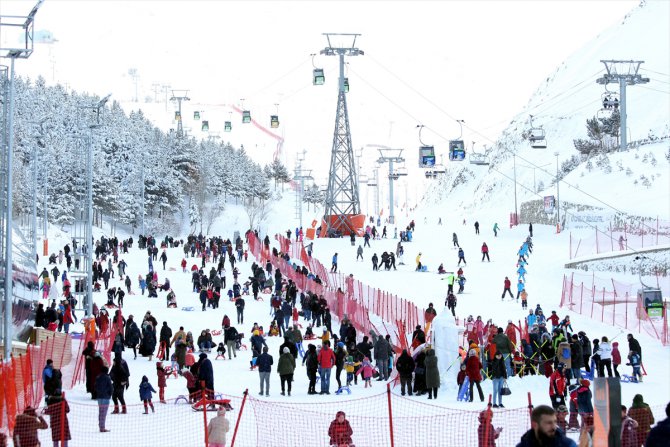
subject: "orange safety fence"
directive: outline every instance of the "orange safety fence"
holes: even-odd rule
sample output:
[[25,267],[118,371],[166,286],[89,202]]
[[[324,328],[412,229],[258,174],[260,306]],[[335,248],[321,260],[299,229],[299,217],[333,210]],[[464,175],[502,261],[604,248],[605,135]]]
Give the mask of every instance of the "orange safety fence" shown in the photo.
[[631,331],[643,332],[652,337],[657,339],[665,346],[670,345],[670,337],[668,329],[667,301],[664,305],[662,317],[649,317],[641,297],[638,296],[633,284],[625,284],[612,279],[604,280],[593,275],[584,275],[572,273],[564,276],[560,306],[568,308],[572,312],[588,316],[593,319]]

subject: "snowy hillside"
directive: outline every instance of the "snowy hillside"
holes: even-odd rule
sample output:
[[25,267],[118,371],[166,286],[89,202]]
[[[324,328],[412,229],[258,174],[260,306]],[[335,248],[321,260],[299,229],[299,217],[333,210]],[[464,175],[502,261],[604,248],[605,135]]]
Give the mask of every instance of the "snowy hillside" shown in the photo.
[[[599,206],[612,213],[602,202],[613,204],[631,214],[668,216],[670,181],[668,173],[668,154],[670,143],[670,62],[667,56],[670,52],[670,4],[666,2],[647,2],[634,10],[619,24],[604,32],[566,60],[547,78],[487,154],[491,161],[491,166],[478,166],[462,162],[450,162],[446,175],[435,183],[427,195],[430,204],[448,203],[452,207],[481,211],[503,203],[510,213],[514,210],[514,175],[512,153],[516,153],[516,170],[518,202],[557,194],[553,182],[557,169],[556,152],[562,171],[564,162],[579,154],[573,144],[573,140],[586,138],[586,120],[599,114],[604,87],[595,82],[605,71],[600,59],[645,60],[639,73],[650,78],[649,84],[630,86],[627,90],[628,142],[645,144],[623,154],[610,154],[607,161],[592,160],[593,170],[584,163],[566,176],[561,184],[561,200]],[[541,126],[546,132],[547,149],[532,149],[524,136],[530,129],[529,115],[533,115],[533,127]],[[639,45],[640,35],[650,44]],[[618,92],[618,86],[609,84],[609,90]],[[604,183],[615,187],[601,188]],[[611,165],[611,173],[603,165]],[[651,163],[650,152],[656,162]],[[642,196],[649,200],[638,200]]]

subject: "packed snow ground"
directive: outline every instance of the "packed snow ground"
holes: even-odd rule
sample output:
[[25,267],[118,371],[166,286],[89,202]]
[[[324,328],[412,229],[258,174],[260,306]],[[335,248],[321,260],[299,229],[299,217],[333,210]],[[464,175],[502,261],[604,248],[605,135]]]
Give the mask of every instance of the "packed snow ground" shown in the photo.
[[[415,218],[417,228],[412,242],[405,244],[404,265],[398,265],[398,270],[373,272],[370,259],[373,253],[395,250],[397,240],[393,240],[393,229],[388,226],[389,239],[371,241],[372,247],[364,250],[365,262],[355,262],[355,251],[362,238],[353,248],[348,239],[316,239],[313,254],[328,268],[333,253],[339,252],[339,271],[352,274],[363,283],[389,291],[412,301],[422,309],[432,302],[442,313],[447,285],[435,271],[442,261],[448,271],[457,269],[457,255],[452,243],[452,233],[456,232],[468,263],[463,269],[467,280],[464,294],[458,295],[457,316],[478,315],[504,326],[511,318],[515,323],[527,314],[516,301],[500,299],[505,275],[516,283],[516,251],[527,234],[527,227],[501,228],[497,238],[492,236],[493,219],[488,215],[479,219],[481,235],[475,235],[473,226],[476,216],[468,216],[464,226],[462,217],[449,217],[446,212],[439,226],[435,215],[427,216],[425,225],[422,213]],[[167,267],[164,272],[159,262],[155,264],[160,282],[169,277],[178,302],[178,309],[166,309],[165,291],[156,300],[140,295],[136,277],[147,274],[147,253],[135,246],[126,254],[119,257],[127,262],[134,294],[125,297],[123,313],[140,319],[149,309],[161,325],[166,320],[174,333],[182,326],[196,337],[205,329],[220,329],[224,314],[236,322],[234,305],[222,296],[219,309],[202,312],[197,294],[192,291],[190,269],[194,263],[200,266],[200,259],[187,258],[189,273],[181,273],[182,248],[167,249]],[[534,250],[527,268],[528,306],[533,309],[538,303],[548,315],[554,309],[563,318],[567,312],[559,307],[563,270],[561,265],[566,249],[566,234],[556,235],[553,227],[535,225]],[[634,394],[642,393],[651,405],[666,404],[670,395],[670,383],[667,379],[670,366],[669,349],[643,334],[636,335],[643,348],[647,376],[643,384],[622,384],[622,403],[631,403]],[[247,388],[258,397],[258,373],[249,369],[250,351],[241,351],[234,360],[214,361],[215,353],[209,354],[214,366],[216,391],[239,396]],[[297,402],[336,401],[380,393],[381,387],[376,384],[371,389],[355,386],[352,395],[308,396],[305,368],[298,365],[291,398],[280,396],[279,376],[273,372],[269,400],[291,400]],[[532,392],[534,404],[548,403],[548,380],[542,377],[514,378],[508,380],[513,393],[503,400],[508,409],[526,405],[526,391]],[[620,342],[621,355],[626,356],[628,350],[623,330],[572,313],[574,331],[585,330],[591,339],[606,336]],[[139,395],[134,390],[143,375],[147,375],[152,383],[156,384],[155,362],[142,357],[133,360],[132,351],[126,350],[124,354],[131,371],[131,388],[126,397],[129,404],[139,403]],[[256,303],[251,297],[245,297],[246,304],[244,324],[234,326],[248,338],[254,321],[267,328],[271,320],[269,295]],[[230,226],[217,221],[211,234],[232,238],[234,231],[244,232],[245,217],[241,208],[230,205],[222,221],[237,221],[240,225]],[[447,407],[477,410],[482,404],[457,402],[455,392],[447,391],[456,384],[442,383],[443,391],[435,403]],[[49,244],[51,252],[57,252],[68,240],[67,233],[51,228]],[[185,379],[168,380],[166,398],[173,398],[186,393]],[[82,384],[68,394],[71,401],[91,402]],[[291,197],[287,196],[275,206],[274,214],[290,216]],[[276,363],[282,338],[268,337],[267,342]],[[430,272],[414,272],[415,258],[419,251]],[[485,241],[490,249],[491,262],[481,262],[480,246]],[[251,258],[238,264],[242,279],[250,275]],[[94,293],[94,300],[100,307],[106,303],[106,293]],[[289,218],[282,222],[271,220],[273,235],[283,223],[294,224]],[[123,285],[118,276],[109,282],[111,287]],[[232,285],[232,274],[227,263],[227,286]],[[490,381],[484,381],[483,386],[486,395],[491,392]],[[75,324],[70,331],[81,331],[83,326]],[[631,368],[621,365],[620,372],[629,373]],[[195,307],[193,312],[180,310],[189,306]],[[216,343],[224,340],[222,335],[213,338]],[[409,218],[399,217],[403,224],[409,223]],[[44,256],[40,261],[40,270],[47,260]],[[337,331],[338,322],[333,321],[333,330]],[[333,376],[331,389],[337,386]],[[634,277],[628,275],[629,282],[634,282]],[[127,237],[119,231],[119,238]]]

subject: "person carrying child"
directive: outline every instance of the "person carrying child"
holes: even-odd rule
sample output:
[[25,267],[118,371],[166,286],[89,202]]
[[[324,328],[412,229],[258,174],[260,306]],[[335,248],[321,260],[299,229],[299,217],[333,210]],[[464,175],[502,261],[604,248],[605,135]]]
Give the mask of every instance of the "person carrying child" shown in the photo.
[[139,394],[144,406],[144,414],[148,414],[148,407],[151,407],[152,413],[155,412],[153,404],[151,400],[152,398],[152,393],[156,393],[156,391],[149,382],[149,381],[146,375],[142,377],[142,381],[139,387]]

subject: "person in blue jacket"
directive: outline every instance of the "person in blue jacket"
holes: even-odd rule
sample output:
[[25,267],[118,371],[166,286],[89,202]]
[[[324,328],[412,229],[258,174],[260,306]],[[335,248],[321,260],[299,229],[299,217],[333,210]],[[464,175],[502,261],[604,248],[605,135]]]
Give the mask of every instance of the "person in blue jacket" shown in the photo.
[[338,253],[335,253],[332,258],[332,262],[331,271],[332,272],[336,273],[338,265],[337,266],[338,258]]
[[525,285],[522,280],[523,279],[519,279],[517,285],[517,290],[516,301],[518,302],[521,292],[525,289]]
[[157,392],[150,383],[146,375],[142,377],[142,380],[139,387],[140,400],[142,400],[144,407],[144,414],[148,414],[148,405],[151,409],[153,414],[155,410],[152,401],[152,394]]

